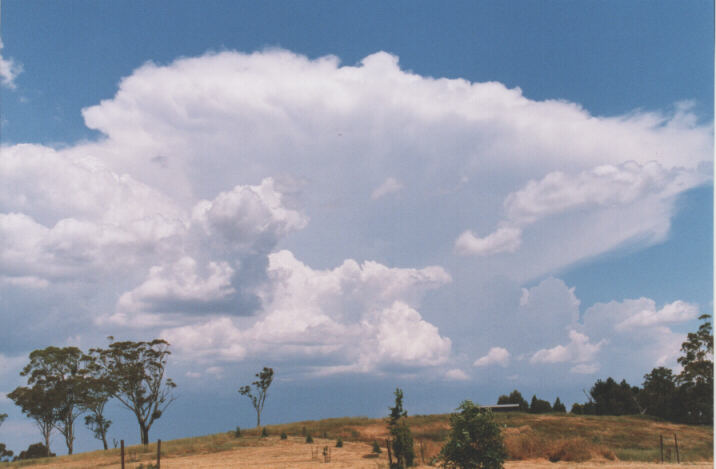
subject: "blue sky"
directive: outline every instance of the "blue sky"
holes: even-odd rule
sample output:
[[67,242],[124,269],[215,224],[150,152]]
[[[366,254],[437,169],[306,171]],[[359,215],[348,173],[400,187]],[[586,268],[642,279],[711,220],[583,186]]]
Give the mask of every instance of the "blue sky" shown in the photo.
[[[685,333],[698,327],[694,317],[713,310],[713,7],[711,2],[450,2],[359,2],[90,2],[3,2],[0,77],[2,158],[0,200],[0,315],[14,326],[0,331],[0,392],[6,393],[21,383],[18,373],[30,351],[49,345],[101,346],[106,335],[134,339],[162,336],[173,342],[172,369],[180,397],[151,434],[164,439],[253,426],[252,407],[235,392],[264,365],[275,367],[278,377],[265,411],[267,423],[343,415],[383,416],[395,386],[405,387],[409,413],[448,412],[466,397],[485,404],[516,388],[526,395],[575,403],[596,379],[611,376],[636,384],[656,365],[674,366]],[[0,429],[0,439],[17,451],[40,436],[6,399],[0,399],[0,411],[11,415]],[[131,416],[114,408],[112,436],[132,442],[137,436]],[[91,450],[97,443],[81,432],[76,447]]]

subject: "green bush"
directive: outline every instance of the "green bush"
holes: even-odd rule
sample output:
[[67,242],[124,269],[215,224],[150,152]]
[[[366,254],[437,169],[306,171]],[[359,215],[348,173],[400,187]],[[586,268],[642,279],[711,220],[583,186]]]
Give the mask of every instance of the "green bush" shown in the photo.
[[233,431],[233,435],[236,439],[237,438],[241,437],[241,430],[239,426],[237,426],[235,430]]
[[342,438],[339,437],[337,440],[336,445],[336,447],[340,448],[343,447],[343,442]]
[[380,454],[382,451],[380,446],[376,440],[375,439],[372,445],[372,452],[376,454]]
[[314,442],[312,437],[310,433],[309,432],[306,436],[305,442],[308,443],[312,443]]
[[450,415],[450,423],[451,428],[448,440],[441,450],[439,457],[445,467],[464,469],[501,469],[507,454],[504,445],[499,426],[495,421],[491,411],[484,411],[467,399],[458,408],[459,412]]
[[284,432],[283,431],[280,435],[280,439],[285,440],[287,439],[287,434]]
[[269,436],[266,427],[263,427],[261,432],[261,436],[262,438],[267,437]]

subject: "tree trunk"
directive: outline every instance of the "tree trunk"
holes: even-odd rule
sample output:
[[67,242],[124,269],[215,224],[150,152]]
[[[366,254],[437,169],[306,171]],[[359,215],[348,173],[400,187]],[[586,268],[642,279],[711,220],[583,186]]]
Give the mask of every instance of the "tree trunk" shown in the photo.
[[45,445],[47,453],[47,455],[45,455],[49,457],[50,451],[50,434],[51,430],[49,431],[43,431],[43,436],[45,440]]
[[257,411],[257,428],[260,428],[260,412]]
[[107,449],[108,451],[108,445],[106,440],[106,436],[105,432],[103,432],[101,433],[101,437],[103,444],[105,452]]
[[146,446],[149,444],[149,439],[148,435],[149,431],[145,424],[141,423],[140,422],[141,440],[142,444]]

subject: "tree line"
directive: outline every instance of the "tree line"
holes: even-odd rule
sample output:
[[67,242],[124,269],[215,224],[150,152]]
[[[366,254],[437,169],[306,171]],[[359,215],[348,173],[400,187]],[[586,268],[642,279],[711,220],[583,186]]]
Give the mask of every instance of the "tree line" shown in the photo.
[[681,356],[677,359],[682,368],[678,374],[666,367],[657,367],[645,375],[641,388],[629,385],[625,379],[618,383],[611,376],[605,380],[597,380],[587,396],[588,400],[585,404],[575,404],[572,409],[572,413],[581,414],[608,415],[643,414],[681,423],[713,425],[713,380],[714,376],[713,353],[713,336],[710,315],[700,315],[701,323],[697,331],[688,334],[681,347]]
[[161,339],[149,341],[114,341],[114,337],[108,337],[111,342],[107,348],[92,348],[86,353],[75,347],[49,347],[31,352],[29,356],[29,362],[19,374],[27,379],[27,386],[19,386],[7,395],[40,430],[44,443],[30,448],[35,456],[50,456],[50,438],[53,431],[58,431],[64,438],[68,453],[73,454],[76,420],[83,415],[85,424],[102,443],[105,450],[108,449],[107,435],[112,422],[105,415],[105,408],[110,399],[115,399],[124,407],[134,414],[138,422],[141,441],[145,445],[149,443],[149,430],[173,401],[172,391],[176,386],[172,379],[165,376],[165,369],[170,352],[169,343]]
[[[570,412],[574,414],[603,415],[630,415],[637,414],[648,415],[679,423],[713,425],[713,336],[710,315],[701,315],[701,323],[697,331],[688,334],[681,347],[681,356],[677,359],[682,368],[678,374],[666,367],[657,367],[645,375],[642,387],[632,386],[625,380],[618,382],[611,377],[604,380],[598,379],[586,394],[587,403],[574,403]],[[515,390],[508,395],[501,395],[498,400],[498,404],[517,404],[520,411],[533,413],[566,412],[565,406],[557,398],[553,405],[534,396],[529,405],[519,391]]]

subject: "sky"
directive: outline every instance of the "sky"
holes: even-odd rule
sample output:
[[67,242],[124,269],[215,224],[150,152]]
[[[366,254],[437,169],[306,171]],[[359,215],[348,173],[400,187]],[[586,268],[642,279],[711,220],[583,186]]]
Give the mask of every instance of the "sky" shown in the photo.
[[[713,311],[713,2],[634,1],[327,2],[4,1],[0,61],[0,365],[0,411],[10,416],[0,428],[0,439],[16,452],[41,439],[39,432],[4,395],[25,382],[18,374],[32,350],[49,346],[103,347],[109,335],[125,340],[167,339],[172,345],[168,373],[177,383],[176,400],[152,429],[149,437],[167,439],[253,427],[254,408],[236,391],[265,365],[277,371],[261,422],[272,423],[351,415],[385,417],[395,387],[403,388],[409,414],[450,413],[464,398],[488,405],[514,389],[552,401],[581,402],[594,381],[610,376],[637,386],[656,365],[674,368],[686,333],[699,327],[698,316]],[[110,438],[139,442],[137,422],[114,402]],[[95,450],[101,444],[85,429],[78,432],[77,450]],[[62,440],[55,435],[51,450],[64,453]]]

